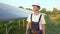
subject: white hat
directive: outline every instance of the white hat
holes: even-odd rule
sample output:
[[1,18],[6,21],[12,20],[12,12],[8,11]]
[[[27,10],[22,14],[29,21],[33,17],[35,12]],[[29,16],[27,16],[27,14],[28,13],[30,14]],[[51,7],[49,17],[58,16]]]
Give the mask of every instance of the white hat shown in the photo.
[[41,6],[37,3],[35,3],[31,6]]
[[38,6],[40,10],[40,5],[38,3],[34,3],[34,4],[31,5],[34,6]]

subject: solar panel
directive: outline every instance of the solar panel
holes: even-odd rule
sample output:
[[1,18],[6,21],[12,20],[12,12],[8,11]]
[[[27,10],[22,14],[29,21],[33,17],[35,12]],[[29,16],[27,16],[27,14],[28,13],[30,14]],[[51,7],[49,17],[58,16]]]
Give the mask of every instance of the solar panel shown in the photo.
[[2,3],[0,3],[0,21],[6,21],[14,19],[18,19],[27,18],[30,13],[31,12],[27,12],[26,10],[19,8],[15,7]]

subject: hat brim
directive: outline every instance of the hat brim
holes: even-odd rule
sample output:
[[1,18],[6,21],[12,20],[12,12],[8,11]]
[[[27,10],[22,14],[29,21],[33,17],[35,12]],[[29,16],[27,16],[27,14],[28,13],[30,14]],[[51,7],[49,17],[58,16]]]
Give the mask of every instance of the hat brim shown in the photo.
[[40,6],[38,5],[31,5],[34,6]]

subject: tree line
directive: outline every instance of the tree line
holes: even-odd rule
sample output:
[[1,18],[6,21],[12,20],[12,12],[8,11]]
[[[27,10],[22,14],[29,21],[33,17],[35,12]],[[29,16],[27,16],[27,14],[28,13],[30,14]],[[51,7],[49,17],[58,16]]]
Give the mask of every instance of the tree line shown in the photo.
[[[50,9],[48,12],[46,8],[43,8],[39,11],[48,15],[53,15],[51,14],[55,15],[60,14],[60,10],[56,9],[58,8],[53,8],[52,12]],[[32,9],[30,8],[25,8],[26,9],[27,10],[31,10],[32,12]],[[23,9],[24,9],[24,8],[24,7],[20,6],[18,7]]]

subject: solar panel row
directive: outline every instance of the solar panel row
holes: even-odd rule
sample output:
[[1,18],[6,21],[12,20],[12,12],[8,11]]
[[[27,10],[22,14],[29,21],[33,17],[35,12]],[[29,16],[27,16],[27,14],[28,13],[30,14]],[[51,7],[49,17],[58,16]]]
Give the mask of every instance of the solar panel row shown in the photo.
[[27,18],[30,13],[28,12],[26,12],[26,10],[19,8],[15,7],[2,3],[0,3],[0,21],[6,21],[10,20],[15,19]]

